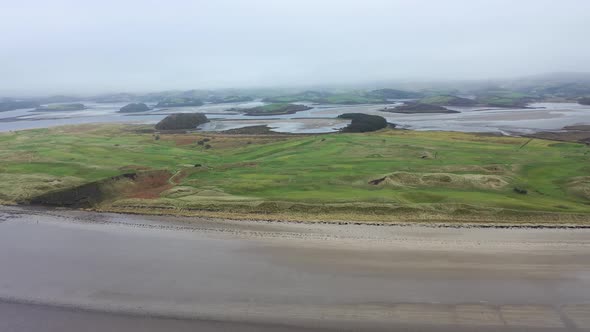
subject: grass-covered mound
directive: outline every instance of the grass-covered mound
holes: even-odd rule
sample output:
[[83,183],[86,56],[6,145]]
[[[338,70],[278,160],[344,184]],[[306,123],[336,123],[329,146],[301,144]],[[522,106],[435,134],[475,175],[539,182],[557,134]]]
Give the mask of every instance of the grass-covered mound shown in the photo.
[[69,104],[54,104],[45,106],[41,106],[37,108],[36,107],[36,111],[72,111],[83,110],[87,108],[84,104],[78,103],[73,103]]
[[494,222],[515,221],[537,223],[545,221],[568,223],[590,222],[589,169],[590,147],[584,144],[515,137],[503,137],[447,132],[420,132],[404,130],[383,130],[360,134],[341,133],[318,135],[232,135],[198,132],[159,132],[159,140],[144,126],[100,125],[85,125],[0,133],[0,202],[11,203],[30,200],[51,191],[77,187],[123,174],[155,170],[165,171],[165,175],[136,183],[124,179],[109,187],[108,197],[94,208],[111,211],[221,216],[226,217],[289,220],[443,221]]
[[450,110],[442,106],[428,104],[418,103],[405,103],[405,104],[391,108],[387,107],[379,111],[385,112],[398,113],[409,114],[432,113],[459,113],[458,111]]
[[386,119],[380,116],[374,115],[370,115],[362,113],[346,113],[338,116],[338,118],[345,119],[352,119],[351,123],[346,127],[341,130],[342,132],[355,133],[369,132],[374,131],[385,128],[388,126]]
[[201,113],[175,113],[167,116],[155,125],[156,130],[176,130],[195,129],[199,125],[205,123],[209,121],[205,115]]
[[156,107],[160,108],[167,107],[178,107],[197,106],[201,106],[204,104],[202,100],[198,99],[177,97],[178,98],[167,98],[157,103]]
[[131,103],[129,104],[124,106],[120,108],[119,113],[124,113],[145,112],[150,110],[148,106],[144,103]]
[[297,112],[312,109],[312,107],[307,106],[298,104],[278,103],[274,103],[261,106],[249,108],[234,108],[229,110],[241,112],[249,116],[261,116],[278,115],[293,114]]

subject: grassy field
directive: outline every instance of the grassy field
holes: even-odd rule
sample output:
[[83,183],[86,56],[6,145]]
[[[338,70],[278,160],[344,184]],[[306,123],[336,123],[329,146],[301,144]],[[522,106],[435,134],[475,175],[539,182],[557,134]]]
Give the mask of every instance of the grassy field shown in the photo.
[[0,134],[0,202],[9,203],[24,201],[53,190],[67,188],[133,171],[166,170],[170,178],[153,188],[143,184],[138,190],[123,191],[95,208],[104,210],[134,212],[211,215],[275,219],[397,221],[411,220],[478,221],[542,221],[585,222],[590,220],[590,148],[582,144],[444,132],[421,132],[385,129],[374,133],[295,136],[288,135],[160,134],[158,140],[153,133],[143,132],[138,127],[117,125],[86,125]]

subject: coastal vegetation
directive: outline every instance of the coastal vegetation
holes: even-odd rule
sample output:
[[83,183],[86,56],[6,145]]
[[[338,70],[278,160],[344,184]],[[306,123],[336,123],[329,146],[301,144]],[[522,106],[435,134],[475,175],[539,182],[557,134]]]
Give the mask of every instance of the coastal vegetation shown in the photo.
[[61,191],[131,173],[158,172],[132,179],[126,178],[101,190],[105,198],[91,204],[95,209],[128,212],[210,215],[246,218],[321,220],[413,220],[492,221],[496,222],[557,220],[563,222],[587,220],[590,213],[590,148],[584,144],[515,137],[505,137],[446,132],[422,132],[386,129],[368,133],[342,133],[323,135],[232,135],[199,132],[160,134],[157,141],[149,127],[116,125],[83,126],[31,130],[0,134],[0,201],[5,203],[30,202],[49,192]]
[[205,133],[160,133],[157,141],[147,127],[112,125],[91,125],[31,130],[0,134],[0,201],[5,203],[30,202],[49,192],[61,191],[131,173],[158,172],[132,179],[126,178],[101,190],[105,198],[91,204],[95,209],[115,211],[181,214],[214,214],[249,218],[349,220],[411,220],[498,221],[587,220],[590,210],[589,146],[582,144],[513,137],[504,137],[444,132],[420,132],[386,129],[368,133],[344,133],[324,135],[236,135]]

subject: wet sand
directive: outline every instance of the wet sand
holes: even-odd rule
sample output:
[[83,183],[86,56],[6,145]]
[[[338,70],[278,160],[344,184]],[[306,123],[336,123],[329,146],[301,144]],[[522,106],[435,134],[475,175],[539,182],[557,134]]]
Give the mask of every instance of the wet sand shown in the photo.
[[342,225],[251,222],[187,218],[135,216],[8,207],[0,208],[0,331],[79,331],[81,326],[110,331],[245,331],[266,330],[279,331],[331,329],[336,330],[478,331],[590,331],[590,229],[501,229]]

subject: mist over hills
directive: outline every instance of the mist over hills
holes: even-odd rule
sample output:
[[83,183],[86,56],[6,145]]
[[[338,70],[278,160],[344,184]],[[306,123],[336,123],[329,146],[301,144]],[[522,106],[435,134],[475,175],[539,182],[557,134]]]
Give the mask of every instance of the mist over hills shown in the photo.
[[136,101],[157,103],[170,98],[194,98],[219,103],[236,100],[249,100],[253,98],[261,99],[309,92],[314,93],[322,92],[329,93],[346,93],[358,91],[368,91],[384,89],[397,89],[414,93],[420,93],[428,95],[444,94],[461,95],[475,95],[485,93],[489,91],[508,90],[529,95],[533,98],[561,98],[573,100],[578,98],[590,96],[590,72],[555,72],[514,78],[487,80],[451,80],[415,81],[392,80],[343,84],[282,87],[203,89],[154,91],[142,93],[134,93],[118,91],[112,93],[82,94],[10,96],[5,94],[0,101],[34,101],[41,104],[68,102],[82,100],[90,100],[103,103],[114,102],[132,102]]

